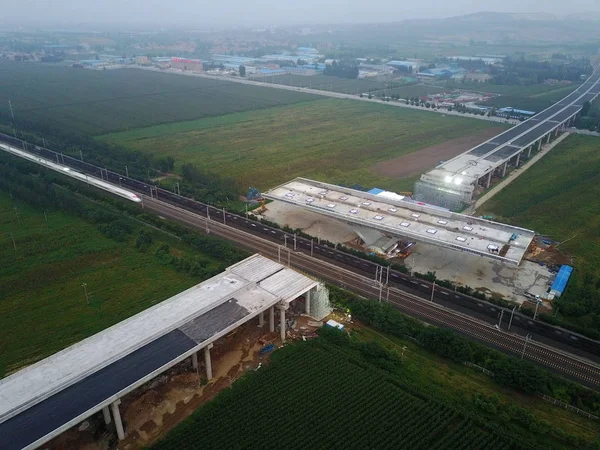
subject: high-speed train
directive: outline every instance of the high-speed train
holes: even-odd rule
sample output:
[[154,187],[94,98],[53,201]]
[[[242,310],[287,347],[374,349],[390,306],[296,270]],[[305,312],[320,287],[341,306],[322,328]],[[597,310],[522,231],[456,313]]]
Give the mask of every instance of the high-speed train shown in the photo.
[[109,192],[126,199],[141,204],[142,200],[136,193],[104,181],[95,177],[78,171],[66,166],[53,162],[49,160],[14,147],[0,142],[0,149],[41,165],[71,177],[87,183],[88,184]]

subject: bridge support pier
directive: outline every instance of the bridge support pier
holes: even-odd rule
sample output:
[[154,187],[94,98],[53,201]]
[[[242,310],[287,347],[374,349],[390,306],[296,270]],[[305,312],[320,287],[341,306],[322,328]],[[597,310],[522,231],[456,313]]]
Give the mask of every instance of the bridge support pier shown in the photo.
[[542,143],[542,139],[541,138],[538,142],[537,151],[540,151]]
[[280,311],[280,336],[282,343],[285,342],[286,338],[286,328],[285,311],[290,307],[286,304],[279,304],[278,307]]
[[486,188],[489,188],[491,184],[492,172],[494,171],[490,171],[488,174],[486,184]]
[[508,161],[504,163],[502,171],[502,178],[504,178],[505,177],[508,163]]
[[197,352],[196,352],[191,355],[192,368],[195,370],[199,369],[198,368],[198,356]]
[[213,378],[212,369],[212,365],[210,353],[210,350],[213,346],[212,342],[204,348],[204,356],[205,362],[206,376],[208,381],[209,381]]
[[258,321],[259,322],[258,327],[261,327],[261,329],[264,325],[264,311],[259,312]]
[[111,419],[109,407],[107,406],[106,406],[102,408],[102,411],[105,424],[107,425],[111,423]]
[[549,132],[547,136],[546,143],[549,143],[551,138],[551,132]]
[[311,299],[311,290],[309,290],[305,295],[305,313],[306,315],[310,315],[311,309],[311,303],[310,305]]
[[271,307],[269,310],[269,330],[270,332],[274,332],[275,330],[275,326],[274,324],[275,320],[274,307]]
[[531,155],[531,150],[532,152],[533,145],[532,145],[530,146],[529,146],[527,155],[527,159],[529,159]]
[[517,155],[515,167],[519,167],[521,153],[520,151]]
[[114,418],[117,435],[119,440],[124,440],[125,436],[123,425],[119,409],[120,400],[117,400],[111,404],[112,413]]

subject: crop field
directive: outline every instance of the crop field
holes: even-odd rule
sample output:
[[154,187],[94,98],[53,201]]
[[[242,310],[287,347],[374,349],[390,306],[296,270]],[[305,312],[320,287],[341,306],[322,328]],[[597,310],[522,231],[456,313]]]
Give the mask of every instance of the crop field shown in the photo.
[[443,92],[445,89],[432,86],[419,85],[413,82],[406,82],[406,85],[393,88],[389,88],[390,84],[396,85],[402,83],[402,81],[394,81],[388,82],[369,79],[350,79],[324,75],[305,76],[289,74],[284,75],[261,77],[256,78],[255,81],[314,89],[357,95],[361,93],[385,91],[386,92],[399,94],[402,98],[425,95],[433,93]]
[[473,83],[449,82],[448,87],[459,89],[470,90],[481,92],[485,92],[502,95],[527,97],[544,95],[553,92],[564,93],[561,98],[576,88],[580,84],[575,84],[564,86],[541,83],[526,85],[501,85],[489,83]]
[[594,268],[600,274],[600,157],[598,138],[589,136],[573,135],[562,142],[527,171],[525,175],[517,179],[489,201],[484,204],[480,213],[490,213],[509,220],[515,224],[533,229],[558,241],[569,240],[560,246],[561,250],[574,254],[576,266]]
[[[576,89],[578,85],[572,85],[564,87],[556,87],[550,90],[536,92],[532,87],[540,85],[533,85],[531,86],[507,86],[506,93],[482,103],[487,106],[498,107],[505,107],[509,106],[514,108],[528,110],[538,112],[549,107],[554,103],[560,100]],[[532,88],[528,96],[526,88]],[[524,88],[511,90],[510,88]]]
[[298,92],[251,86],[219,80],[131,69],[96,71],[38,64],[0,61],[0,118],[7,120],[10,116],[9,103],[10,99],[16,120],[22,119],[62,129],[93,135],[148,126],[163,123],[187,120],[314,100],[320,97]]
[[455,138],[476,133],[486,128],[497,127],[498,123],[411,110],[350,100],[328,99],[316,102],[297,104],[251,112],[231,114],[213,118],[164,125],[103,136],[105,140],[121,144],[128,148],[150,153],[174,156],[177,166],[188,162],[211,171],[220,171],[241,181],[242,185],[253,186],[263,189],[271,187],[296,176],[303,176],[336,183],[357,184],[393,189],[401,187],[400,180],[380,176],[370,167],[377,163],[419,150]]
[[186,448],[211,449],[303,448],[326,449],[370,448],[419,449],[502,449],[515,448],[504,436],[482,427],[472,418],[463,415],[448,405],[403,384],[401,380],[378,368],[368,360],[319,339],[312,342],[298,344],[275,353],[269,366],[247,376],[202,407],[153,447],[161,450]]
[[[142,253],[132,245],[117,242],[100,233],[95,225],[71,215],[49,210],[45,212],[12,200],[5,192],[0,192],[0,339],[0,378],[25,365],[30,364],[108,327],[201,281],[185,272],[178,272],[172,267],[161,264],[154,254],[154,247]],[[179,242],[157,231],[157,236],[170,244],[174,252],[190,252]],[[82,283],[87,285],[89,304],[87,304]]]

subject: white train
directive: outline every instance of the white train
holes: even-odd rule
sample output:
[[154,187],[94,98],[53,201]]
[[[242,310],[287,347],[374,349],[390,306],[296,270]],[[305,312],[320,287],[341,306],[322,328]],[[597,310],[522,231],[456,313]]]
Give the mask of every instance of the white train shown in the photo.
[[99,188],[126,199],[138,203],[143,202],[139,195],[133,192],[114,185],[110,183],[68,167],[56,163],[41,157],[29,153],[4,143],[0,143],[0,149],[41,165],[51,169]]

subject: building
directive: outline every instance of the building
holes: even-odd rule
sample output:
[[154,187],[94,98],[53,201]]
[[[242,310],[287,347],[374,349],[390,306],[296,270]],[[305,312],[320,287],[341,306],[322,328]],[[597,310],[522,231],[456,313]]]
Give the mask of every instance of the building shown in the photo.
[[198,73],[203,71],[203,64],[201,60],[197,59],[189,59],[185,58],[173,57],[171,60],[171,67],[182,70],[195,72]]
[[491,75],[486,73],[472,72],[467,72],[469,73],[465,73],[463,78],[467,81],[472,82],[479,83],[483,83],[489,81],[492,77]]
[[139,65],[148,65],[149,63],[149,58],[146,56],[136,56],[135,59],[135,63]]
[[418,72],[420,67],[420,63],[416,61],[410,61],[406,60],[402,61],[393,60],[386,63],[389,66],[395,69],[400,69],[409,70],[413,72],[414,73]]

